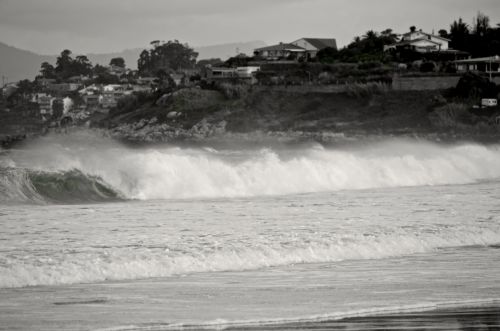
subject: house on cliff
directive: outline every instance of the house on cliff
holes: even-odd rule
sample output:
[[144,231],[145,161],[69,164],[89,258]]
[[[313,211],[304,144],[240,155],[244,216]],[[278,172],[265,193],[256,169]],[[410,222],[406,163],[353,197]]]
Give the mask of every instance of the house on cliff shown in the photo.
[[337,49],[336,39],[330,38],[302,38],[290,43],[303,48],[306,50],[307,58],[311,59],[316,57],[318,52],[326,48],[330,48]]
[[436,52],[445,51],[449,50],[449,45],[450,39],[445,38],[424,32],[421,30],[412,29],[410,32],[403,34],[401,39],[399,42],[389,45],[384,46],[384,51],[406,49],[415,51],[421,53]]
[[315,58],[318,52],[321,50],[329,47],[337,49],[336,39],[331,38],[302,38],[289,43],[284,43],[280,42],[279,44],[258,48],[254,50],[254,55],[265,59],[266,60],[279,60],[283,59],[290,60],[296,60],[303,59],[307,60]]

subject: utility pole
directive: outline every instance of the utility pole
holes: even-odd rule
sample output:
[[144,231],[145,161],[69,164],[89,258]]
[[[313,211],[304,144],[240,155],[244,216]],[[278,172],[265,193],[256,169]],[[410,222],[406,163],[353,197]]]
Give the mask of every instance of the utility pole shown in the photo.
[[490,82],[492,82],[492,57],[490,57],[489,60],[489,70]]

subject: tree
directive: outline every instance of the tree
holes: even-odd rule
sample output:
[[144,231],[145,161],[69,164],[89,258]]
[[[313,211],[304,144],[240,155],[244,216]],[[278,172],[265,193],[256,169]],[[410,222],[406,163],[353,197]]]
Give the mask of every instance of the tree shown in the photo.
[[69,72],[72,64],[73,60],[71,56],[72,52],[66,49],[61,52],[61,53],[59,57],[57,58],[55,70],[59,75],[63,75],[65,73]]
[[332,63],[337,61],[344,62],[386,62],[390,60],[390,55],[384,52],[384,46],[394,44],[397,40],[397,35],[393,33],[392,29],[388,28],[379,33],[373,30],[369,30],[361,37],[355,37],[351,43],[342,49],[339,50],[327,48],[319,52],[317,56],[319,61],[323,63]]
[[376,39],[378,37],[378,33],[372,30],[368,30],[370,31],[367,31],[363,37],[365,39]]
[[115,66],[123,68],[125,68],[125,60],[121,57],[116,57],[118,58],[113,58],[110,60],[110,64],[111,66]]
[[327,47],[319,51],[317,54],[318,61],[322,63],[333,63],[337,59],[339,52],[336,48],[331,47]]
[[140,73],[149,73],[151,70],[151,62],[150,52],[147,50],[143,50],[140,55],[138,61],[138,69]]
[[474,26],[473,31],[476,36],[480,36],[481,37],[485,36],[487,32],[490,27],[489,21],[490,23],[490,21],[489,17],[480,12],[478,12],[477,17],[474,18]]
[[410,28],[410,32],[412,33],[416,32],[416,27],[415,26],[411,26]]
[[41,65],[40,73],[42,78],[51,79],[57,78],[56,77],[55,70],[54,66],[47,62],[43,62]]
[[75,59],[72,64],[71,69],[71,74],[74,75],[89,75],[92,71],[92,65],[87,56],[82,55],[78,55]]
[[154,47],[150,50],[144,50],[140,55],[138,62],[138,68],[141,74],[154,74],[160,70],[167,72],[174,72],[183,69],[190,69],[194,68],[198,54],[186,44],[181,44],[178,40],[163,42],[156,40],[150,43]]
[[18,91],[27,94],[32,93],[34,90],[35,84],[29,80],[27,79],[23,79],[25,80],[22,80],[17,83]]
[[441,29],[438,31],[438,35],[443,38],[449,38],[449,36],[447,30],[443,29]]
[[455,49],[464,51],[468,50],[467,44],[469,37],[469,26],[464,22],[463,22],[462,18],[459,18],[458,21],[456,20],[451,24],[450,29],[450,37],[451,41],[450,46]]
[[96,76],[107,73],[107,68],[99,64],[96,64],[93,69],[93,75]]
[[73,76],[84,75],[89,75],[92,71],[92,65],[88,58],[84,55],[79,55],[74,60],[71,56],[72,52],[66,49],[62,51],[56,62],[56,66],[54,70],[57,77],[63,80]]

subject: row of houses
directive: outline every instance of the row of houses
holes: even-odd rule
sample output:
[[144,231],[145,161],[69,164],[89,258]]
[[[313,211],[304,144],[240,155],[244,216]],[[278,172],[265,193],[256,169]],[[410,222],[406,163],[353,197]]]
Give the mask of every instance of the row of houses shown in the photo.
[[107,110],[116,106],[119,99],[126,95],[130,95],[136,92],[144,92],[148,93],[152,91],[152,87],[148,85],[116,84],[100,85],[93,84],[78,91],[78,92],[82,98],[87,109],[102,109]]
[[[101,112],[106,113],[112,108],[117,106],[118,100],[124,96],[133,94],[135,92],[144,92],[148,93],[152,91],[151,86],[147,85],[115,84],[105,85],[94,84],[84,87],[78,84],[77,89],[73,86],[61,88],[57,88],[49,87],[42,92],[32,93],[29,97],[30,103],[37,104],[41,117],[45,120],[50,119],[54,114],[58,114],[58,116],[65,115],[69,112],[85,112],[89,113],[96,112]],[[66,93],[60,92],[76,92],[82,102],[77,102],[76,97]],[[72,85],[66,83],[58,85]]]
[[[491,75],[500,73],[500,60],[498,56],[470,59],[470,54],[463,51],[450,48],[450,39],[430,33],[425,32],[412,27],[410,31],[401,35],[398,41],[393,44],[384,46],[384,52],[397,52],[408,50],[423,54],[432,54],[442,61],[446,61],[454,64],[457,72],[461,73],[470,71],[487,73]],[[280,42],[279,44],[258,48],[254,50],[254,55],[266,61],[290,60],[294,61],[303,60],[307,61],[312,60],[317,56],[318,52],[328,47],[329,48],[337,49],[336,39],[332,38],[302,38],[289,43]]]

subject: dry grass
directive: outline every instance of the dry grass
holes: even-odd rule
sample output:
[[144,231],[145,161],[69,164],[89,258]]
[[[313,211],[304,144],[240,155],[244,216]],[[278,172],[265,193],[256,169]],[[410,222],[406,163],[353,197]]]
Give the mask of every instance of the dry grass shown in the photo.
[[345,87],[345,92],[349,97],[363,98],[370,97],[374,95],[379,95],[387,93],[391,89],[390,85],[379,82],[371,82],[367,83],[357,83],[347,84]]

